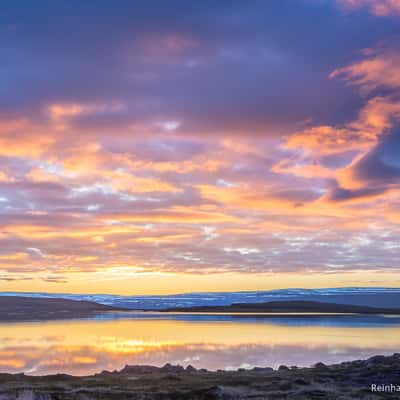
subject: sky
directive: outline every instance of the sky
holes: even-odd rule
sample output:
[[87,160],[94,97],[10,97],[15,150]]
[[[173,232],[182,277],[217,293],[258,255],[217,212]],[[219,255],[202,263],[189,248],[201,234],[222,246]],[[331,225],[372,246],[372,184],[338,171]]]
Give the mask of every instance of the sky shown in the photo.
[[400,286],[400,0],[345,0],[157,1],[99,0],[95,2],[44,0],[40,2],[3,0],[1,4],[0,25],[0,290],[105,293],[170,293],[190,291],[269,289],[283,287]]

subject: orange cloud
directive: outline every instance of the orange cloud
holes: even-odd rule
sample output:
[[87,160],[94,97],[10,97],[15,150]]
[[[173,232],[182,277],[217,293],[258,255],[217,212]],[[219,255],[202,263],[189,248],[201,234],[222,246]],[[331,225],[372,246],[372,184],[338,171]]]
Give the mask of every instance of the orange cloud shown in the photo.
[[118,170],[116,171],[112,171],[104,173],[109,176],[111,186],[116,189],[124,192],[135,193],[160,192],[175,192],[181,189],[169,183],[153,177],[148,178],[136,176],[131,173],[125,172],[127,171]]
[[189,207],[185,207],[175,206],[177,207],[172,207],[168,210],[155,211],[150,213],[136,213],[126,214],[119,213],[109,214],[104,214],[99,217],[100,220],[112,223],[113,221],[128,222],[162,223],[186,223],[184,224],[209,223],[234,222],[240,220],[236,217],[220,211],[210,210],[193,209]]
[[331,126],[320,126],[310,127],[286,137],[283,148],[291,150],[300,149],[315,155],[329,155],[345,153],[354,150],[359,152],[363,152],[376,145],[379,139],[380,135],[392,126],[393,122],[400,119],[400,103],[390,97],[374,97],[368,101],[360,111],[357,119],[339,127]]
[[283,146],[284,149],[302,149],[317,154],[323,154],[327,155],[332,154],[339,154],[351,150],[369,147],[372,144],[376,143],[376,134],[366,131],[355,130],[350,126],[343,127],[321,126],[316,126],[304,130],[287,137],[287,138]]
[[11,177],[10,177],[4,172],[0,170],[0,182],[12,182],[15,180]]
[[389,50],[379,50],[368,49],[364,51],[367,58],[356,62],[342,68],[337,69],[330,74],[330,78],[335,78],[339,77],[350,83],[359,87],[364,91],[367,92],[371,91],[379,87],[396,88],[400,88],[400,56],[397,51]]
[[43,132],[46,128],[30,121],[26,119],[10,120],[0,120],[0,156],[11,157],[18,157],[37,158],[43,155],[55,141],[55,138]]

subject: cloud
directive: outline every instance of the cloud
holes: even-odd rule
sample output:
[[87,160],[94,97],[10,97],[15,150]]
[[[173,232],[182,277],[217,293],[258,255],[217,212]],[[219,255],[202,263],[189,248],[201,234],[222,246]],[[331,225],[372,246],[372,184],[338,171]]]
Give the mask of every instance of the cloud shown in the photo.
[[313,179],[325,179],[328,183],[326,191],[321,194],[321,201],[336,202],[366,202],[384,195],[390,190],[398,189],[398,163],[395,156],[398,146],[398,132],[400,124],[400,77],[397,59],[398,55],[397,48],[378,47],[364,51],[364,58],[331,73],[330,78],[340,78],[360,89],[362,97],[366,99],[358,112],[358,116],[343,124],[316,126],[311,126],[286,137],[282,148],[290,153],[289,157],[281,159],[273,168],[275,172],[283,174],[288,173]]
[[379,144],[364,155],[360,157],[347,168],[340,172],[340,181],[348,187],[356,187],[367,186],[371,188],[383,188],[387,190],[400,184],[400,165],[398,160],[398,156],[400,149],[400,142],[399,127],[382,138]]
[[317,126],[311,127],[287,137],[284,147],[286,149],[293,149],[300,148],[312,152],[327,155],[341,154],[353,150],[358,150],[364,146],[368,147],[376,141],[376,134],[372,133],[368,130],[353,129],[350,125],[341,127],[323,126]]
[[384,193],[387,190],[384,188],[369,188],[353,189],[353,190],[341,188],[342,187],[336,187],[335,189],[331,190],[326,198],[327,200],[335,202],[340,201],[350,201],[357,200],[361,199],[365,201],[366,198],[370,199],[371,198],[378,196]]
[[[5,5],[0,17],[2,64],[0,76],[0,272],[3,279],[33,278],[48,282],[93,282],[100,276],[107,280],[122,276],[130,280],[146,274],[187,274],[316,271],[331,271],[334,264],[345,270],[376,268],[378,258],[383,270],[397,267],[394,249],[382,251],[387,235],[398,241],[396,194],[398,190],[399,50],[393,38],[400,34],[399,26],[389,18],[375,18],[364,13],[347,14],[329,2],[287,0],[249,4],[238,1],[188,4],[179,0],[172,0],[167,7],[160,1],[138,6],[123,0],[109,12],[109,1],[99,0],[95,11],[92,5],[73,0],[71,4],[51,3],[43,10],[25,1],[24,6]],[[365,232],[372,243],[369,250],[357,244],[357,238]]]
[[396,15],[400,14],[400,0],[338,0],[339,4],[343,5],[345,8],[350,9],[367,8],[373,15],[384,17],[382,16]]
[[[249,5],[221,1],[217,8],[206,4],[190,7],[178,0],[174,0],[168,8],[160,1],[137,7],[124,0],[110,16],[108,1],[102,0],[96,8],[74,1],[77,12],[73,17],[68,6],[62,4],[52,5],[41,13],[27,2],[24,7],[7,6],[3,18],[5,34],[2,38],[2,57],[8,60],[5,70],[7,81],[0,102],[4,114],[34,119],[36,123],[47,118],[58,119],[58,129],[69,124],[77,130],[132,132],[132,127],[168,121],[180,121],[179,131],[214,134],[225,133],[274,135],[290,130],[292,124],[310,117],[321,120],[328,118],[332,108],[338,115],[343,112],[335,98],[349,103],[354,100],[350,91],[345,89],[329,90],[332,86],[325,78],[334,66],[344,61],[343,56],[368,45],[382,28],[378,20],[372,28],[369,21],[362,21],[357,24],[343,23],[341,13],[317,3],[303,1]],[[71,32],[71,26],[77,26],[76,32]],[[320,23],[314,24],[316,15]],[[289,13],[284,3],[291,7]],[[326,51],[328,40],[330,52]],[[186,15],[182,19],[175,15]]]
[[367,56],[364,60],[358,61],[345,67],[337,69],[330,74],[330,78],[342,78],[351,84],[358,86],[365,92],[369,92],[375,89],[379,88],[400,89],[400,55],[397,49],[382,49],[378,48],[377,50],[371,49],[363,50]]

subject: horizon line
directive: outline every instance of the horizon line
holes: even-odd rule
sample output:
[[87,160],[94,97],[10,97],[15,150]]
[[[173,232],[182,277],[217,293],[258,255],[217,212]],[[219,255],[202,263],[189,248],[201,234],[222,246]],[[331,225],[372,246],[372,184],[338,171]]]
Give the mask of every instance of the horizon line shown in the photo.
[[345,286],[339,287],[334,287],[304,288],[299,287],[291,288],[267,289],[252,290],[212,291],[204,291],[182,292],[167,294],[128,294],[106,293],[82,293],[60,292],[32,291],[0,291],[0,296],[7,294],[34,294],[57,295],[80,296],[80,295],[89,296],[107,296],[114,297],[112,296],[127,297],[170,297],[182,295],[212,294],[237,293],[251,293],[287,291],[298,291],[296,290],[311,291],[347,289],[359,290],[357,289],[370,290],[400,290],[400,287],[376,286]]

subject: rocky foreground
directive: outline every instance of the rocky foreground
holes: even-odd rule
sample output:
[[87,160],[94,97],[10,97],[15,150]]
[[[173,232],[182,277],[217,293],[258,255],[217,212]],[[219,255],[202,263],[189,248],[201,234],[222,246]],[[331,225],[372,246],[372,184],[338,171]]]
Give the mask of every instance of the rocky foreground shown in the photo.
[[[329,366],[319,363],[312,368],[280,367],[277,371],[270,368],[256,368],[252,370],[224,371],[213,372],[186,367],[167,365],[161,368],[149,366],[127,366],[120,371],[102,373],[86,377],[74,377],[66,375],[58,375],[39,377],[22,375],[0,374],[0,400],[123,400],[127,399],[148,400],[186,399],[195,400],[266,399],[283,400],[302,400],[325,399],[333,400],[382,399],[400,399],[400,353],[392,356],[376,356],[363,361],[346,362]],[[382,391],[386,385],[386,392]]]

